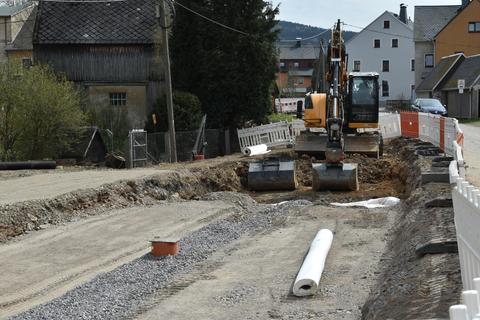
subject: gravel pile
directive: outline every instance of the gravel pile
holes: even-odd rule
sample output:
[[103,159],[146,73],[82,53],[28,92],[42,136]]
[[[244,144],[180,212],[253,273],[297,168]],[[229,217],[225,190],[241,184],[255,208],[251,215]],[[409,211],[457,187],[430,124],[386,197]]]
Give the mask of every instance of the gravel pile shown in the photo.
[[212,223],[192,233],[180,241],[180,253],[173,257],[154,258],[149,254],[109,272],[98,276],[89,282],[46,304],[34,308],[13,318],[14,319],[119,319],[134,315],[137,308],[152,294],[157,290],[165,287],[175,279],[194,270],[199,262],[204,261],[215,251],[245,234],[258,232],[274,226],[285,217],[288,212],[312,203],[304,200],[292,201],[277,205],[258,205],[244,195],[239,196],[232,193],[217,193],[206,197],[213,199],[217,198],[228,199],[246,204],[237,208],[234,214],[223,220]]

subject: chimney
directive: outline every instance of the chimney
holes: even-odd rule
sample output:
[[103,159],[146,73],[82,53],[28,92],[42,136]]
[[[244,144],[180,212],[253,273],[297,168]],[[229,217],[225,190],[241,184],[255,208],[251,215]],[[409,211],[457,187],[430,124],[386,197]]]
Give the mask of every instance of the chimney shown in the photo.
[[296,47],[299,48],[301,47],[301,44],[302,38],[297,37],[296,40]]
[[407,22],[407,9],[406,5],[402,3],[401,5],[400,3],[400,13],[399,17],[400,21],[402,21],[405,25]]

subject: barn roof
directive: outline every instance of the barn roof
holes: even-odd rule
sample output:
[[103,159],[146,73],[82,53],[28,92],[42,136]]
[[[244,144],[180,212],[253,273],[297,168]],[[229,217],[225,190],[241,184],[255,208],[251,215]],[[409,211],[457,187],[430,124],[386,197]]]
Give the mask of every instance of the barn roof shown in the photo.
[[155,4],[154,0],[130,0],[126,1],[98,2],[39,1],[34,36],[34,44],[152,44],[157,26]]

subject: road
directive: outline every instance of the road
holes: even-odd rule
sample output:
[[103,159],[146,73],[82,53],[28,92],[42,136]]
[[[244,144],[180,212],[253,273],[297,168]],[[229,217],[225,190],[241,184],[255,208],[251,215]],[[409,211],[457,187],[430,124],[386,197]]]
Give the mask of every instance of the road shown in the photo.
[[119,180],[130,179],[132,180],[151,175],[168,173],[170,170],[161,170],[153,168],[145,168],[143,169],[121,170],[89,170],[73,172],[67,172],[55,170],[50,173],[35,174],[30,176],[4,180],[0,181],[0,204],[5,204],[31,200],[44,199],[49,199],[63,194],[81,189],[97,188],[104,184],[112,183]]
[[467,180],[476,186],[480,188],[480,123],[476,123],[472,124],[460,124],[460,128],[464,133],[464,157],[468,167],[466,172],[467,176]]
[[1,319],[28,309],[35,305],[46,302],[91,279],[101,272],[106,272],[143,255],[149,251],[149,240],[155,236],[172,237],[180,237],[226,214],[231,205],[220,201],[192,201],[188,202],[166,203],[158,206],[114,210],[107,214],[36,232],[19,238],[15,241],[0,245],[0,315]]

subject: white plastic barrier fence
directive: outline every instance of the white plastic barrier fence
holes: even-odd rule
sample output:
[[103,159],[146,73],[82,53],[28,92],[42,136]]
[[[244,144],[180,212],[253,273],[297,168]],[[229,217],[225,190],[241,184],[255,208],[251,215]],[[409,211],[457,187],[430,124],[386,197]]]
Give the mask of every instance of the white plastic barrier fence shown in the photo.
[[419,138],[423,141],[429,142],[435,145],[440,147],[440,136],[441,132],[440,127],[440,120],[441,116],[435,115],[428,113],[418,113],[419,121]]
[[245,148],[256,145],[265,144],[269,147],[294,143],[293,142],[290,132],[289,123],[285,121],[249,128],[241,129],[237,130],[241,151],[245,153]]
[[462,296],[463,304],[451,306],[449,309],[450,320],[480,320],[480,298],[479,294],[480,286],[480,277],[473,280],[476,290],[467,290],[462,292]]
[[395,113],[396,114],[381,114],[379,118],[379,124],[380,130],[384,139],[387,139],[399,137],[402,135],[401,130],[401,126],[400,115]]
[[460,129],[458,125],[458,120],[454,118],[445,118],[444,138],[445,144],[445,152],[450,155],[454,155],[455,149],[453,143],[453,142],[457,141],[457,137],[459,136],[463,136],[463,132]]
[[480,190],[469,183],[463,178],[459,176],[457,179],[456,184],[452,191],[452,197],[455,215],[455,223],[461,270],[463,289],[470,290],[474,288],[473,279],[480,276],[480,234],[477,227],[480,226]]
[[292,132],[293,136],[296,137],[300,135],[301,131],[302,131],[306,130],[304,121],[300,119],[294,119],[291,124]]

